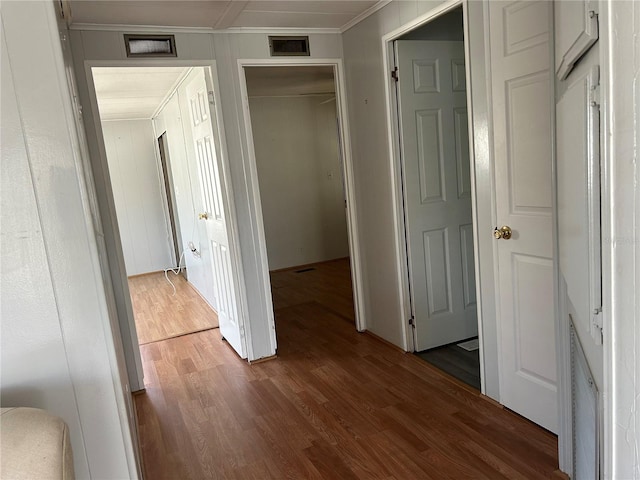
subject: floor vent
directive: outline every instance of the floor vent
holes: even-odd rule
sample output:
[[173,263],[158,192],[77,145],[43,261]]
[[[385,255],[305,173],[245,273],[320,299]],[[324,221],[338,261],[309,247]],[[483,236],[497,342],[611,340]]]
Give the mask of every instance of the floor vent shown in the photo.
[[317,270],[315,268],[311,267],[312,268],[307,268],[295,271],[295,273],[304,273]]
[[574,326],[572,320],[570,324],[571,334],[571,371],[573,442],[573,479],[595,480],[600,478],[599,451],[599,393],[590,371],[588,364]]

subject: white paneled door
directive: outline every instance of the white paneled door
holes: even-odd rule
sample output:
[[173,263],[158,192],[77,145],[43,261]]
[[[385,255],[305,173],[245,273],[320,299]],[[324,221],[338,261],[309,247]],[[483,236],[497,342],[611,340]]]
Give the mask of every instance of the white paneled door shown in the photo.
[[220,153],[220,141],[217,133],[215,111],[210,102],[210,92],[212,92],[212,83],[205,69],[198,69],[197,75],[192,78],[186,87],[195,152],[202,200],[199,221],[205,222],[210,252],[214,283],[213,287],[221,334],[242,358],[246,357],[246,349],[239,318],[239,308],[238,291],[229,237],[228,221],[229,217],[229,207],[226,203],[227,196]]
[[405,195],[405,206],[410,286],[415,328],[415,349],[419,351],[451,343],[477,335],[477,324],[469,149],[468,139],[464,51],[464,42],[420,41],[400,41],[395,42],[399,81],[398,94]]
[[[496,221],[499,227],[506,226],[512,229],[511,239],[496,239],[497,263],[497,289],[500,380],[500,401],[506,406],[555,433],[558,427],[557,406],[554,290],[553,283],[553,245],[552,234],[553,214],[552,191],[553,120],[552,9],[550,1],[527,1],[511,2],[491,1],[489,21],[494,128]],[[490,230],[482,235],[493,235]]]

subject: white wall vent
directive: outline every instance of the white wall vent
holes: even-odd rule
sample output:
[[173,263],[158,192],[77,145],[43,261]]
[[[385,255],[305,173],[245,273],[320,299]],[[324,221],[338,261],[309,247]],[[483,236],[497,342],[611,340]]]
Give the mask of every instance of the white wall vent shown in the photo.
[[581,480],[595,480],[600,479],[599,445],[600,437],[599,393],[590,371],[587,361],[572,321],[570,325],[571,337],[571,371],[573,442],[573,478]]
[[127,57],[177,57],[174,35],[139,35],[125,34],[124,37]]
[[271,56],[310,56],[309,41],[309,36],[269,36],[269,44]]

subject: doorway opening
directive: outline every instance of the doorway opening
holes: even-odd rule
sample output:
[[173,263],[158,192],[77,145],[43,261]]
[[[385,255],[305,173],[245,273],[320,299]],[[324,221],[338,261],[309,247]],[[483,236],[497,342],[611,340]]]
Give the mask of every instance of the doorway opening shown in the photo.
[[469,142],[463,13],[461,6],[394,39],[393,45],[399,152],[398,158],[401,181],[409,300],[412,322],[411,338],[414,352],[421,358],[478,390],[481,386],[475,272],[471,169]]
[[359,331],[365,330],[353,178],[348,135],[344,135],[347,118],[341,60],[319,62],[291,59],[240,62],[240,80],[245,106],[245,125],[254,174],[254,187],[260,202],[260,212],[263,226],[261,242],[266,284],[270,286],[270,306],[276,318],[281,319],[300,306],[309,307],[308,317],[316,316],[317,310],[349,322]]
[[272,298],[276,323],[287,318],[292,310],[305,305],[311,309],[320,308],[355,325],[355,320],[346,208],[347,204],[341,148],[340,125],[336,100],[336,85],[333,65],[313,65],[309,66],[248,66],[244,68],[256,166],[259,187]]
[[[135,324],[131,327],[137,334],[139,346],[207,330],[218,329],[222,315],[228,317],[229,305],[235,307],[229,297],[222,299],[221,291],[227,294],[232,288],[222,284],[227,280],[216,267],[221,261],[216,258],[209,220],[224,224],[219,168],[220,148],[216,133],[215,114],[210,106],[211,76],[209,67],[92,67],[91,72],[100,120],[100,129],[104,144]],[[218,244],[224,243],[214,236]]]

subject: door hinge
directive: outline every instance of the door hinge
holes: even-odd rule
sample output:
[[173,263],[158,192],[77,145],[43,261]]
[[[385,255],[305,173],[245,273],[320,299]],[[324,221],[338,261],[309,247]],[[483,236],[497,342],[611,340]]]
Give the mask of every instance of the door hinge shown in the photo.
[[214,92],[212,91],[208,91],[208,94],[209,102],[211,105],[215,105],[215,101]]
[[415,320],[414,316],[411,316],[408,321],[409,325],[413,328],[415,329]]
[[398,68],[396,65],[392,71],[391,70],[391,75],[392,79],[394,79],[397,83],[399,79],[398,72]]
[[601,107],[601,95],[599,66],[594,66],[591,73],[590,86],[589,99],[591,107]]
[[81,121],[83,120],[83,108],[81,104],[77,101],[77,97],[74,97],[74,103],[75,103],[78,120]]
[[601,309],[596,309],[593,313],[592,318],[591,331],[591,335],[597,345],[603,345],[603,320],[602,322],[603,315]]

